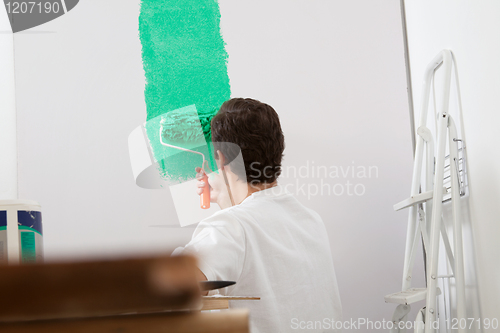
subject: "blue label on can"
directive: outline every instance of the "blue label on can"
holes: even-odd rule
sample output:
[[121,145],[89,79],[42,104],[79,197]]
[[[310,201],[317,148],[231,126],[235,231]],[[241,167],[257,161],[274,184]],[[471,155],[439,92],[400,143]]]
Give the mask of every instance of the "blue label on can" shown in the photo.
[[41,212],[35,211],[18,211],[18,225],[30,228],[37,232],[41,235],[43,235],[42,226]]
[[0,227],[6,227],[7,225],[7,212],[5,211],[0,211]]

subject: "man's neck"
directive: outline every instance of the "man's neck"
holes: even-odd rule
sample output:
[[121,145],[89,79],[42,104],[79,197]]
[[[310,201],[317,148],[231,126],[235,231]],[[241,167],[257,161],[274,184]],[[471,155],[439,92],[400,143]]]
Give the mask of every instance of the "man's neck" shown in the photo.
[[248,188],[248,195],[250,195],[253,193],[260,191],[277,186],[277,181],[272,182],[274,183],[267,183],[251,184],[247,184]]
[[277,186],[277,180],[271,183],[262,183],[252,184],[243,182],[236,176],[233,173],[227,172],[225,177],[227,180],[228,189],[231,193],[234,201],[234,205],[238,205],[254,193],[271,188]]
[[248,197],[252,195],[254,193],[264,190],[277,186],[277,181],[272,182],[274,183],[267,183],[251,184],[247,183],[248,191],[247,195],[243,198],[236,204],[239,204]]

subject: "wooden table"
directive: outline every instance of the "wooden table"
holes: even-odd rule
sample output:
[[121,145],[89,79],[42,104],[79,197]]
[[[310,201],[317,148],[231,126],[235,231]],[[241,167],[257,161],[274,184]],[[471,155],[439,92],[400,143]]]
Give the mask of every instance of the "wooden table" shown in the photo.
[[169,312],[145,314],[134,314],[115,316],[98,317],[67,319],[38,320],[34,321],[24,321],[0,324],[0,332],[5,333],[130,333],[225,333],[248,333],[248,310],[228,310],[219,312],[208,313],[196,312]]
[[229,309],[229,301],[246,300],[260,300],[260,297],[233,296],[203,296],[202,298],[203,302],[202,311],[207,310],[212,310]]
[[[204,313],[199,310],[211,302],[202,298],[196,276],[196,258],[185,256],[138,259],[26,265],[22,266],[0,266],[0,332],[5,333],[46,333],[77,333],[81,332],[104,333],[160,333],[164,332],[175,333],[179,332],[190,333],[212,332],[227,333],[249,333],[247,310],[230,310]],[[229,299],[217,300],[219,307],[227,303]],[[216,303],[211,303],[211,309],[216,308]]]

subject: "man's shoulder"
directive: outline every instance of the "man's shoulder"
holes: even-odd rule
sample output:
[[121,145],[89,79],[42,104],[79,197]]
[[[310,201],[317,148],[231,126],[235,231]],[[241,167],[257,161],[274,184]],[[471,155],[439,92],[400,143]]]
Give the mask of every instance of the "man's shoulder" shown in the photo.
[[236,206],[230,207],[216,212],[210,216],[201,220],[198,226],[206,226],[211,225],[209,226],[224,225],[222,226],[231,225],[239,225],[240,221],[238,218],[238,214],[234,214],[234,209],[238,207]]

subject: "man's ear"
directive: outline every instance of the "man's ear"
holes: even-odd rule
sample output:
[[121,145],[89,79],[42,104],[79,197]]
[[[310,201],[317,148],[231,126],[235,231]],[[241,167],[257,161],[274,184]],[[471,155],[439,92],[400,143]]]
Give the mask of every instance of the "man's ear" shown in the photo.
[[217,153],[218,157],[217,162],[219,169],[225,168],[224,167],[226,163],[226,159],[223,153],[219,150],[217,150]]

